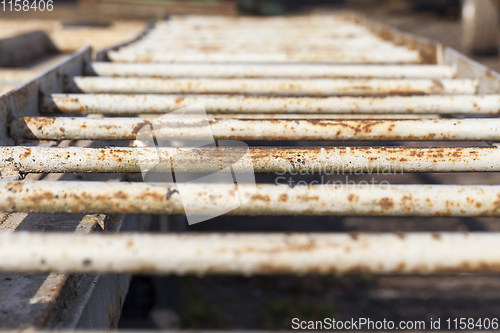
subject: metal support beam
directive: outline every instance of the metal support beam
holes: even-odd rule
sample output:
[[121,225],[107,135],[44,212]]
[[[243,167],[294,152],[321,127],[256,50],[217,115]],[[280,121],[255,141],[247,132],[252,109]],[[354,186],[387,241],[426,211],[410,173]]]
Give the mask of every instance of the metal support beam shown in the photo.
[[301,52],[293,53],[289,52],[273,53],[211,53],[169,52],[161,53],[145,52],[137,53],[114,51],[108,52],[108,55],[113,62],[144,62],[157,63],[180,62],[192,63],[197,62],[222,63],[297,63],[312,62],[335,63],[377,63],[414,64],[421,63],[423,59],[421,55],[418,51],[411,50],[387,53],[384,51],[377,53],[355,52],[331,52],[315,53]]
[[[469,186],[451,185],[392,185],[388,183],[359,185],[337,184],[333,182],[323,185],[298,185],[292,188],[286,182],[286,178],[277,176],[276,182],[281,185],[261,184],[239,184],[236,190],[234,184],[209,184],[195,183],[183,184],[182,201],[177,184],[157,183],[154,187],[149,184],[137,183],[39,181],[0,181],[0,211],[6,212],[117,213],[140,214],[184,214],[183,200],[189,199],[189,211],[191,215],[227,212],[231,215],[279,215],[334,216],[500,216],[500,185]],[[234,199],[242,200],[242,205],[234,210]]]
[[81,235],[28,233],[17,232],[8,234],[0,234],[0,251],[3,255],[0,264],[0,271],[19,272],[53,272],[86,273],[90,272],[117,273],[129,272],[139,274],[241,274],[245,275],[260,274],[361,274],[405,274],[500,273],[500,235],[496,233],[461,234],[455,233],[383,234],[248,234],[134,235],[130,234],[85,236]]
[[220,140],[338,140],[475,140],[500,141],[500,119],[441,119],[399,120],[313,120],[221,119],[193,118],[169,118],[165,119],[145,118],[78,118],[56,117],[26,117],[14,119],[10,126],[10,134],[15,137],[45,140],[73,140],[77,139],[94,140],[135,140],[139,131],[149,124],[153,124],[156,139],[183,140],[198,140],[206,138],[207,130],[211,132],[214,138]]
[[206,112],[216,114],[225,113],[236,114],[296,114],[356,114],[475,114],[480,115],[500,113],[500,95],[459,95],[447,96],[443,95],[421,96],[350,97],[283,97],[208,95],[151,95],[95,94],[53,94],[45,96],[41,102],[41,112],[49,113],[88,114],[94,113],[112,115],[158,114],[168,113],[193,104],[203,103]]
[[473,94],[477,92],[478,81],[474,79],[444,79],[440,80],[410,79],[402,80],[380,79],[360,79],[356,80],[346,79],[230,79],[172,79],[150,78],[113,78],[91,77],[74,77],[67,80],[66,92],[103,93],[153,93],[160,94],[177,93],[200,94],[251,94],[274,95],[312,95],[317,96],[340,95],[431,94]]
[[316,78],[390,78],[394,79],[401,78],[445,79],[455,77],[455,68],[448,66],[426,65],[411,66],[411,65],[404,66],[390,65],[386,66],[364,65],[353,66],[349,65],[338,66],[334,65],[310,64],[295,65],[263,64],[259,65],[253,64],[163,64],[137,63],[117,63],[95,62],[87,65],[87,72],[92,75],[97,75],[103,77],[150,77],[165,78],[186,77],[237,78]]
[[348,172],[469,172],[500,171],[500,149],[496,147],[461,147],[423,148],[401,147],[303,147],[298,148],[278,147],[220,148],[137,148],[123,147],[119,148],[35,147],[0,147],[0,169],[8,169],[26,173],[66,173],[70,172],[89,173],[134,173],[141,172],[140,165],[157,165],[157,172],[170,172],[175,161],[175,172],[201,173],[208,172],[217,172],[231,164],[235,172],[248,172],[248,166],[252,165],[255,173],[276,173],[293,172],[309,174],[313,173]]

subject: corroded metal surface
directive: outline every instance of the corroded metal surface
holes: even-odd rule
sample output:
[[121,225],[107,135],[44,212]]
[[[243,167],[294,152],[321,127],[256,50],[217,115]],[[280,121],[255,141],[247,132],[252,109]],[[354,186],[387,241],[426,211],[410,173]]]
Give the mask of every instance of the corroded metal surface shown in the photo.
[[[174,113],[175,114],[163,114],[161,119],[176,118],[206,118],[210,119],[214,118],[221,119],[263,119],[267,120],[280,119],[290,120],[291,119],[304,119],[306,120],[321,119],[331,120],[336,119],[374,119],[378,120],[385,119],[389,119],[393,120],[400,119],[437,119],[442,118],[436,114],[428,114],[424,115],[414,114],[250,114],[233,114],[227,113],[199,115],[201,114],[183,114],[179,115]],[[139,114],[136,116],[143,118],[154,118],[158,116],[157,114]]]
[[446,119],[404,120],[296,120],[228,119],[184,118],[157,119],[151,118],[79,118],[57,117],[26,117],[13,119],[9,132],[15,137],[46,140],[76,139],[95,140],[135,140],[139,131],[149,124],[154,124],[156,139],[183,140],[196,140],[203,139],[208,127],[215,139],[224,140],[370,140],[478,140],[500,141],[500,119]]
[[96,62],[87,65],[87,72],[92,75],[118,77],[162,77],[166,78],[177,77],[222,77],[226,78],[265,77],[273,78],[282,77],[325,78],[357,78],[371,78],[375,77],[382,78],[401,79],[408,78],[443,79],[455,77],[455,68],[448,66],[425,65],[411,66],[387,66],[365,65],[353,66],[345,65],[341,66],[317,64],[283,65],[274,64],[270,65],[264,64],[258,65],[224,64],[138,64],[132,63],[128,64]]
[[167,46],[156,40],[139,42],[136,44],[126,47],[120,49],[121,53],[166,53],[174,51],[181,52],[188,50],[187,52],[224,53],[232,54],[244,51],[251,53],[272,53],[291,52],[295,53],[303,51],[307,49],[312,53],[335,53],[377,52],[387,52],[406,53],[407,49],[389,42],[381,42],[370,36],[363,37],[352,40],[343,38],[326,40],[323,42],[318,41],[318,36],[314,37],[304,43],[296,44],[282,39],[266,44],[259,44],[257,40],[251,40],[244,42],[238,40],[224,41],[220,43],[203,39],[199,39],[195,36],[193,40],[190,39],[179,43],[171,44]]
[[[262,21],[252,24],[242,22],[235,24],[224,21],[217,25],[199,18],[196,25],[189,21],[175,20],[159,23],[155,29],[138,43],[107,54],[114,62],[278,62],[339,62],[378,63],[419,63],[424,60],[422,54],[417,50],[387,42],[362,25],[351,22],[336,22],[316,16],[316,22],[291,20],[278,23]],[[252,44],[266,40],[267,43],[260,43],[261,47],[252,47]]]
[[156,171],[170,171],[174,159],[176,172],[214,172],[222,170],[221,160],[233,165],[234,171],[247,170],[244,166],[251,163],[256,173],[281,172],[303,172],[314,173],[337,172],[370,172],[375,173],[384,171],[423,172],[467,172],[500,171],[500,149],[495,147],[464,147],[422,148],[400,147],[300,147],[250,147],[248,151],[240,148],[85,148],[69,147],[65,148],[23,147],[2,147],[0,151],[0,169],[11,169],[27,173],[66,172],[93,172],[106,173],[141,172],[140,162],[150,165],[158,164]]
[[422,60],[420,53],[416,51],[396,52],[387,53],[384,51],[377,53],[355,52],[337,52],[311,53],[300,51],[295,53],[291,52],[272,53],[268,54],[264,53],[210,53],[168,52],[148,53],[108,52],[108,56],[115,62],[149,62],[154,63],[177,62],[183,62],[192,63],[196,62],[221,63],[231,62],[236,63],[246,62],[251,63],[290,63],[313,62],[336,63],[420,63]]
[[404,96],[362,97],[287,97],[212,95],[159,95],[87,94],[53,94],[45,96],[41,102],[41,112],[61,112],[71,114],[90,113],[121,115],[150,114],[158,114],[167,113],[193,104],[202,103],[207,113],[230,113],[255,114],[371,114],[479,114],[500,114],[500,95],[462,95]]
[[455,78],[455,68],[448,66],[427,65],[409,66],[400,66],[390,65],[386,66],[366,65],[353,66],[348,65],[338,66],[334,65],[312,64],[291,65],[265,64],[260,65],[252,64],[245,65],[239,64],[151,64],[94,62],[87,65],[87,72],[92,75],[115,77],[162,77],[166,78],[179,77],[208,77],[241,78],[264,77],[275,78],[279,77],[316,78],[371,78],[375,77],[382,78],[437,78]]
[[8,235],[0,235],[0,250],[8,255],[0,263],[0,270],[15,271],[104,272],[127,272],[163,274],[280,274],[287,273],[298,274],[313,273],[318,274],[389,273],[408,274],[471,273],[500,273],[500,249],[498,245],[499,235],[495,233],[458,234],[454,233],[390,234],[329,234],[240,234],[146,235],[94,235],[90,237],[56,234],[45,235],[25,233],[16,233]]
[[429,94],[476,94],[478,81],[473,79],[443,79],[439,80],[413,79],[392,80],[388,79],[244,79],[174,79],[148,78],[116,78],[94,77],[75,77],[69,79],[65,88],[67,92],[102,93],[155,93],[159,94],[178,93],[203,94],[250,94],[273,95],[313,95],[317,96],[340,95]]
[[[343,114],[390,117],[441,114],[499,114],[499,89],[486,89],[484,77],[465,73],[460,62],[442,66],[441,47],[406,38],[383,27],[374,28],[336,18],[330,21],[313,19],[234,19],[224,20],[176,18],[160,24],[139,41],[108,54],[114,61],[177,62],[206,61],[202,64],[91,64],[91,74],[110,77],[84,77],[64,74],[66,92],[107,93],[138,93],[134,95],[49,94],[62,89],[31,89],[30,93],[42,91],[41,111],[81,114],[137,115],[166,113],[201,101],[209,114],[223,114],[222,118],[208,120],[216,140],[499,140],[498,119],[341,120],[312,118]],[[141,172],[141,165],[159,164],[153,171],[182,173],[217,172],[230,163],[234,172],[245,172],[250,162],[257,173],[276,173],[275,184],[257,184],[256,189],[248,184],[184,184],[189,190],[189,204],[198,215],[229,210],[230,199],[245,199],[244,204],[228,214],[239,215],[410,216],[500,216],[500,186],[411,185],[369,184],[358,186],[327,182],[332,174],[352,173],[444,172],[500,171],[500,150],[496,147],[454,147],[432,148],[388,147],[253,147],[248,150],[236,148],[146,148],[143,141],[134,142],[139,148],[49,148],[18,146],[0,148],[0,171],[24,173],[120,173]],[[22,271],[176,273],[264,273],[418,273],[499,272],[498,235],[427,234],[393,235],[246,235],[162,236],[138,235],[83,237],[71,235],[0,235],[0,253],[7,253],[7,260],[0,260],[0,270]],[[32,212],[184,214],[187,209],[175,184],[155,184],[108,182],[50,182],[50,175],[46,181],[0,181],[0,212]],[[135,118],[34,118],[32,113],[8,114],[11,139],[134,139],[137,131],[151,119]],[[197,139],[197,131],[207,123],[188,113],[185,118],[166,117],[154,137],[171,140]],[[286,176],[315,174],[310,185],[288,186]],[[332,66],[332,62],[377,62],[379,66]],[[426,63],[440,66],[401,66],[400,63]],[[215,95],[150,95],[155,94],[235,94],[239,96]],[[1,109],[18,110],[16,102]],[[265,64],[261,62],[290,62],[295,64]],[[265,45],[259,49],[253,49],[257,42]],[[249,119],[231,119],[247,114]],[[254,61],[261,64],[233,64]],[[480,91],[496,95],[475,95]],[[272,120],[283,115],[291,119]],[[297,64],[311,60],[314,65]]]
[[40,93],[49,94],[62,91],[63,79],[66,76],[82,75],[82,61],[90,61],[91,56],[91,52],[90,48],[86,48],[75,53],[68,57],[56,67],[51,68],[43,74],[43,79],[35,79],[20,87],[15,91],[0,98],[0,144],[14,144],[13,140],[8,134],[8,128],[9,118],[13,116],[35,116],[39,115],[39,101]]
[[[500,216],[500,186],[496,185],[467,186],[451,185],[392,185],[388,184],[348,185],[344,184],[310,185],[298,185],[292,188],[287,185],[258,184],[255,191],[254,185],[239,184],[236,190],[233,184],[211,184],[191,183],[182,185],[189,195],[190,213],[208,214],[213,211],[229,211],[229,215],[299,215],[312,216],[316,215],[369,216],[375,215],[386,216]],[[184,214],[184,208],[176,184],[158,183],[155,187],[144,183],[65,182],[25,182],[2,181],[0,185],[0,210],[7,212],[42,212],[101,213],[164,214]],[[231,211],[225,207],[232,207],[231,201],[232,197],[240,197],[245,201],[243,205]]]
[[372,48],[378,51],[400,50],[402,48],[389,41],[384,41],[375,36],[364,36],[353,39],[340,38],[330,39],[323,39],[317,36],[312,36],[298,43],[294,43],[282,37],[275,39],[271,37],[272,43],[263,44],[261,40],[237,40],[216,42],[197,37],[194,34],[191,38],[173,43],[166,35],[163,42],[156,40],[141,40],[134,44],[120,49],[122,51],[134,52],[139,51],[143,52],[181,51],[186,49],[193,50],[218,51],[216,52],[224,51],[247,50],[251,52],[255,52],[257,47],[259,52],[293,51],[309,49],[313,52],[318,51],[344,51],[348,50],[363,51],[370,51]]
[[[103,283],[99,276],[84,275],[92,280],[88,285],[82,286],[79,282],[83,276],[52,273],[48,275],[20,274],[7,273],[0,276],[0,327],[7,329],[21,329],[30,330],[53,327],[66,328],[76,328],[71,325],[60,326],[62,320],[70,311],[76,325],[77,320],[97,308],[89,301],[96,296],[93,287]],[[54,46],[43,33],[37,32],[2,41],[1,46],[2,52],[1,59],[4,65],[21,65],[25,62],[44,55],[43,62],[23,71],[2,71],[0,75],[2,79],[16,85],[17,89],[0,99],[0,122],[3,126],[0,131],[0,140],[1,144],[16,144],[10,136],[6,127],[7,119],[15,116],[38,115],[40,93],[62,92],[62,79],[67,76],[83,75],[83,63],[91,61],[91,51],[88,47],[71,55],[55,56],[49,59],[45,53],[54,52]],[[104,227],[103,215],[86,216],[71,214],[34,214],[18,213],[8,214],[2,213],[0,228],[5,233],[27,230],[41,232],[82,232],[89,233],[100,226]],[[125,297],[130,276],[117,276],[106,277],[120,280],[120,285],[109,283],[104,290],[99,290],[100,298],[99,311],[93,317],[94,321],[88,327],[107,329],[113,325],[107,321],[109,317],[117,318],[120,314],[122,301]],[[56,180],[58,175],[36,175],[21,175],[27,179],[42,178]],[[100,180],[118,178],[112,175],[96,175]],[[65,179],[82,179],[71,175],[59,175]],[[72,308],[75,302],[79,303],[80,309]],[[24,41],[26,45],[20,45],[19,41]],[[51,144],[30,142],[29,144]],[[7,22],[2,21],[2,27]]]

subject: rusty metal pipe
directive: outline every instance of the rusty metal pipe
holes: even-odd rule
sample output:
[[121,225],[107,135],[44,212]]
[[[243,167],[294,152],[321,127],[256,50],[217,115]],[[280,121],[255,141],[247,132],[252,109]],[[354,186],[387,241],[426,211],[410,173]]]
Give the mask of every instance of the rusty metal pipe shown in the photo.
[[212,16],[194,15],[176,15],[170,16],[168,21],[159,21],[157,24],[158,29],[167,28],[172,25],[198,26],[209,27],[244,25],[254,26],[255,24],[267,26],[294,26],[304,24],[311,26],[344,26],[359,25],[345,15],[327,15],[307,14],[309,15],[291,16],[259,17],[241,16],[220,16],[216,15]]
[[[175,172],[217,172],[221,170],[220,160],[231,161],[240,157],[233,165],[234,171],[242,170],[247,165],[253,165],[254,172],[261,173],[323,173],[366,172],[376,173],[385,172],[469,172],[500,171],[500,149],[495,147],[464,147],[422,148],[400,147],[304,147],[297,148],[279,147],[250,147],[248,151],[240,148],[157,148],[133,148],[127,147],[119,148],[39,147],[17,147],[1,147],[0,152],[0,169],[5,168],[27,173],[52,173],[83,172],[124,173],[141,172],[140,165],[157,163],[158,157],[163,161],[171,161],[175,157],[176,165]],[[170,171],[172,162],[158,164],[158,171]]]
[[225,42],[234,41],[255,41],[259,40],[274,41],[292,41],[294,37],[299,45],[301,39],[306,39],[312,35],[314,39],[321,40],[336,40],[340,39],[346,40],[364,38],[370,37],[377,38],[375,34],[364,28],[354,27],[354,29],[345,29],[341,32],[341,28],[337,29],[321,29],[304,27],[280,29],[256,28],[251,31],[244,29],[234,29],[234,31],[226,31],[222,30],[216,31],[211,31],[193,30],[184,27],[176,29],[155,29],[143,38],[144,41],[163,43],[179,40],[190,40],[221,41]]
[[[188,42],[205,42],[227,44],[234,42],[239,42],[246,41],[252,43],[265,40],[270,43],[293,43],[295,37],[296,44],[301,45],[300,39],[311,38],[314,42],[327,41],[345,41],[365,39],[377,40],[378,41],[384,41],[372,33],[359,32],[355,32],[351,34],[326,32],[312,35],[310,29],[304,28],[303,31],[292,30],[286,31],[280,29],[275,34],[271,31],[257,31],[253,34],[249,34],[243,31],[232,34],[201,34],[194,32],[179,33],[175,31],[159,32],[156,35],[150,34],[143,39],[143,43],[154,43],[166,45],[170,44],[174,44],[178,41]],[[258,49],[254,52],[261,52]],[[411,51],[409,48],[405,50]],[[119,53],[122,51],[114,51]]]
[[139,131],[150,123],[154,125],[156,138],[172,140],[200,140],[200,132],[204,137],[208,126],[214,138],[220,140],[365,140],[473,140],[500,141],[500,119],[452,119],[388,120],[306,120],[224,119],[188,118],[80,118],[54,117],[25,117],[14,119],[10,125],[10,134],[15,137],[29,139],[52,140],[135,140]]
[[196,42],[190,40],[183,42],[168,42],[164,43],[158,42],[152,42],[120,48],[120,52],[130,54],[173,53],[179,53],[186,52],[191,54],[204,53],[216,53],[239,54],[246,52],[254,54],[272,53],[276,53],[280,54],[285,53],[300,54],[307,50],[312,54],[332,53],[351,54],[372,52],[377,53],[386,52],[405,53],[409,52],[407,48],[388,43],[385,44],[373,41],[368,41],[364,44],[358,43],[345,44],[338,41],[327,43],[316,43],[312,42],[306,43],[296,43],[283,41],[275,43],[259,46],[258,43],[252,41],[243,43],[241,41],[233,43],[226,43],[218,41],[205,41],[201,40]]
[[[365,50],[371,47],[399,47],[390,42],[385,41],[376,36],[369,35],[367,36],[360,36],[356,39],[340,37],[328,39],[315,36],[309,36],[306,40],[298,41],[296,37],[290,36],[267,36],[266,39],[270,44],[269,48],[292,48],[299,51],[302,46],[302,50],[306,50],[317,45],[321,47],[336,47],[344,49],[359,50]],[[173,49],[192,46],[199,47],[205,45],[213,47],[230,47],[236,50],[239,45],[243,50],[256,51],[262,52],[258,47],[262,45],[262,38],[255,38],[239,39],[229,38],[209,39],[192,34],[189,39],[171,36],[160,39],[144,39],[128,47],[120,48],[118,52],[122,50],[128,51],[132,51],[136,50],[140,52],[147,48],[152,47],[154,49],[166,48],[171,45]],[[263,46],[262,50],[266,50],[267,46]]]
[[370,53],[362,52],[323,52],[319,53],[299,52],[246,53],[238,53],[230,54],[221,52],[221,53],[166,52],[150,53],[141,52],[137,53],[116,51],[111,51],[107,54],[113,62],[150,62],[155,63],[178,62],[198,62],[221,63],[290,63],[313,62],[336,63],[392,63],[396,64],[411,63],[421,63],[423,59],[420,53],[414,50],[406,50],[408,51]]
[[242,38],[248,38],[259,35],[265,36],[270,34],[270,32],[283,32],[283,36],[292,36],[296,33],[303,35],[307,35],[313,33],[317,36],[329,38],[335,36],[357,37],[359,35],[375,35],[368,28],[362,25],[354,24],[348,24],[336,25],[334,29],[332,26],[324,26],[298,25],[300,26],[289,25],[280,27],[278,26],[271,27],[264,24],[259,24],[255,25],[250,29],[250,25],[239,26],[234,24],[229,28],[227,25],[208,28],[202,24],[199,26],[192,26],[171,24],[166,26],[157,26],[146,35],[143,39],[163,39],[171,36],[180,37],[195,35],[210,38],[232,37],[236,38],[239,36]]
[[[255,185],[240,183],[235,191],[235,184],[193,183],[183,184],[182,191],[187,191],[180,197],[178,185],[169,183],[156,183],[156,187],[143,183],[43,181],[0,181],[0,211],[6,212],[77,213],[110,213],[151,214],[184,214],[183,200],[189,199],[190,214],[209,214],[213,212],[227,212],[231,215],[259,215],[356,216],[500,216],[500,185],[467,186],[453,185],[392,185],[388,183],[356,185],[330,183],[321,185],[297,185],[292,188],[286,184],[261,184]],[[232,203],[235,196],[240,198],[243,204],[234,210]]]
[[283,41],[265,45],[250,41],[250,42],[221,43],[220,41],[202,41],[194,42],[189,40],[182,42],[170,42],[164,43],[152,42],[129,46],[120,48],[120,51],[126,53],[136,53],[143,54],[169,52],[187,52],[198,53],[202,52],[211,53],[241,53],[245,51],[252,53],[277,52],[277,53],[290,52],[298,53],[302,52],[306,49],[313,53],[322,53],[326,52],[330,53],[337,52],[335,53],[374,52],[407,52],[406,48],[389,43],[381,43],[374,40],[367,40],[365,44],[359,43],[342,43],[338,40],[325,43],[310,42],[306,43],[296,43]]
[[277,27],[273,28],[257,25],[250,29],[243,27],[237,27],[214,29],[205,29],[197,27],[192,28],[184,26],[170,26],[163,29],[159,27],[150,31],[144,38],[146,40],[163,40],[172,37],[183,38],[195,35],[199,37],[210,39],[232,38],[237,39],[246,39],[274,35],[273,32],[282,33],[284,37],[291,37],[296,36],[299,41],[302,37],[307,38],[307,36],[313,34],[317,37],[325,38],[326,39],[340,37],[356,38],[360,36],[372,36],[375,34],[365,27],[360,25],[344,25],[333,28],[329,27],[319,27],[303,26],[295,27],[291,26],[281,28]]
[[159,274],[242,274],[246,276],[256,274],[432,274],[467,273],[500,273],[500,235],[496,233],[480,233],[460,234],[454,233],[382,234],[322,234],[318,233],[296,234],[194,234],[175,235],[103,234],[85,235],[58,233],[15,232],[0,234],[0,252],[2,256],[0,271],[5,272],[112,273]]
[[[181,114],[170,113],[161,115],[162,119],[175,118],[187,118],[230,119],[261,119],[266,120],[283,119],[287,120],[294,119],[310,120],[315,119],[332,120],[336,119],[340,120],[347,119],[354,119],[358,120],[363,119],[374,119],[378,120],[383,119],[389,119],[393,120],[400,119],[440,119],[441,116],[434,114],[419,115],[417,114],[208,114],[204,115],[196,114]],[[158,118],[158,115],[154,114],[139,114],[136,116],[143,118]]]
[[382,40],[375,36],[365,36],[354,39],[336,38],[338,39],[323,39],[312,36],[304,40],[300,40],[289,38],[271,39],[272,43],[265,45],[262,44],[262,40],[244,40],[208,40],[203,38],[199,38],[194,34],[189,40],[177,38],[167,38],[160,41],[144,39],[128,46],[122,47],[118,50],[135,50],[139,51],[146,50],[169,50],[197,48],[220,49],[225,49],[256,50],[277,50],[284,49],[288,50],[323,49],[333,49],[368,50],[372,47],[376,49],[401,49],[401,46],[397,46],[390,42]]
[[147,77],[166,78],[183,77],[246,78],[259,77],[320,78],[368,78],[372,77],[383,78],[453,78],[456,74],[455,68],[448,66],[427,65],[411,66],[378,66],[366,65],[352,66],[346,65],[342,66],[309,64],[305,65],[269,65],[213,64],[154,64],[148,63],[142,64],[124,63],[94,62],[87,65],[87,73],[104,77]]
[[334,95],[373,95],[396,94],[476,94],[478,85],[478,81],[474,79],[444,79],[440,80],[410,79],[401,80],[383,79],[360,79],[356,80],[344,79],[234,79],[171,79],[149,78],[113,78],[91,77],[75,77],[68,80],[65,90],[69,92],[100,93],[154,93],[159,94],[178,93],[201,94],[209,93],[218,94],[254,94],[277,95],[313,95],[317,96]]
[[251,114],[253,118],[257,114],[312,114],[400,114],[404,113],[415,114],[500,114],[500,95],[496,95],[410,96],[360,97],[275,97],[212,95],[150,95],[96,94],[53,94],[42,97],[40,108],[41,112],[47,113],[90,114],[94,113],[112,115],[161,114],[177,110],[193,104],[203,103],[206,112],[215,114],[226,113]]

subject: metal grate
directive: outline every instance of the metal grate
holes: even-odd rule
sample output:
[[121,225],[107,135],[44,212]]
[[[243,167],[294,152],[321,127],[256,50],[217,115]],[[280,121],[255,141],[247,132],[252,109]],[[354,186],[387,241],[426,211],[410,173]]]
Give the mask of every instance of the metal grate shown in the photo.
[[[141,173],[138,156],[151,159],[158,154],[165,161],[175,152],[179,170],[188,173],[220,171],[221,160],[244,154],[235,147],[189,148],[108,147],[49,147],[26,145],[31,139],[48,143],[61,140],[123,140],[134,140],[139,130],[157,116],[197,103],[203,103],[209,119],[190,113],[162,118],[162,131],[156,133],[158,139],[199,139],[198,129],[208,122],[216,140],[265,141],[266,146],[248,148],[255,173],[385,172],[455,172],[500,171],[500,150],[493,144],[500,139],[499,76],[449,49],[408,36],[352,15],[271,18],[173,17],[156,25],[143,39],[108,53],[111,62],[87,62],[81,52],[37,86],[25,88],[38,104],[20,107],[15,104],[16,92],[3,99],[4,107],[12,109],[5,142],[24,142],[0,149],[1,174],[62,173]],[[499,235],[495,233],[383,234],[230,234],[178,235],[14,233],[0,235],[0,270],[5,272],[198,273],[423,273],[499,272],[500,263]],[[228,214],[241,215],[422,216],[500,216],[500,185],[375,185],[321,185],[297,186],[258,184],[255,193],[242,184],[238,192],[249,201]],[[175,184],[152,187],[141,182],[4,180],[0,184],[0,212],[143,214],[183,214],[185,210]],[[237,193],[222,184],[190,184],[190,206],[202,213],[224,206]],[[63,75],[64,86],[51,85],[50,77],[59,70]],[[490,141],[490,145],[472,145],[463,141]],[[408,141],[420,141],[421,148],[403,144]],[[382,145],[390,140],[403,143],[398,146]],[[270,141],[287,141],[289,146],[280,146]],[[359,147],[338,141],[358,141]],[[460,140],[452,147],[443,143]],[[298,141],[312,141],[307,147]]]

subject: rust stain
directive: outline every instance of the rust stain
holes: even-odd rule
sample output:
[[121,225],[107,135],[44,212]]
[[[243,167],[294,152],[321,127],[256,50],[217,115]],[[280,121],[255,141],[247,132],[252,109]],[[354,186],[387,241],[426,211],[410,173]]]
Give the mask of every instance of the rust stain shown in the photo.
[[128,197],[129,196],[125,193],[121,191],[116,192],[113,196],[117,199],[127,199]]
[[281,194],[278,199],[279,202],[286,202],[288,199],[288,195],[286,194]]
[[349,202],[358,202],[359,200],[359,196],[354,194],[349,194],[348,197],[347,196]]
[[394,207],[394,203],[392,198],[384,197],[379,202],[380,207],[385,210],[391,209]]
[[254,194],[252,198],[252,200],[268,202],[270,201],[270,199],[269,195]]

